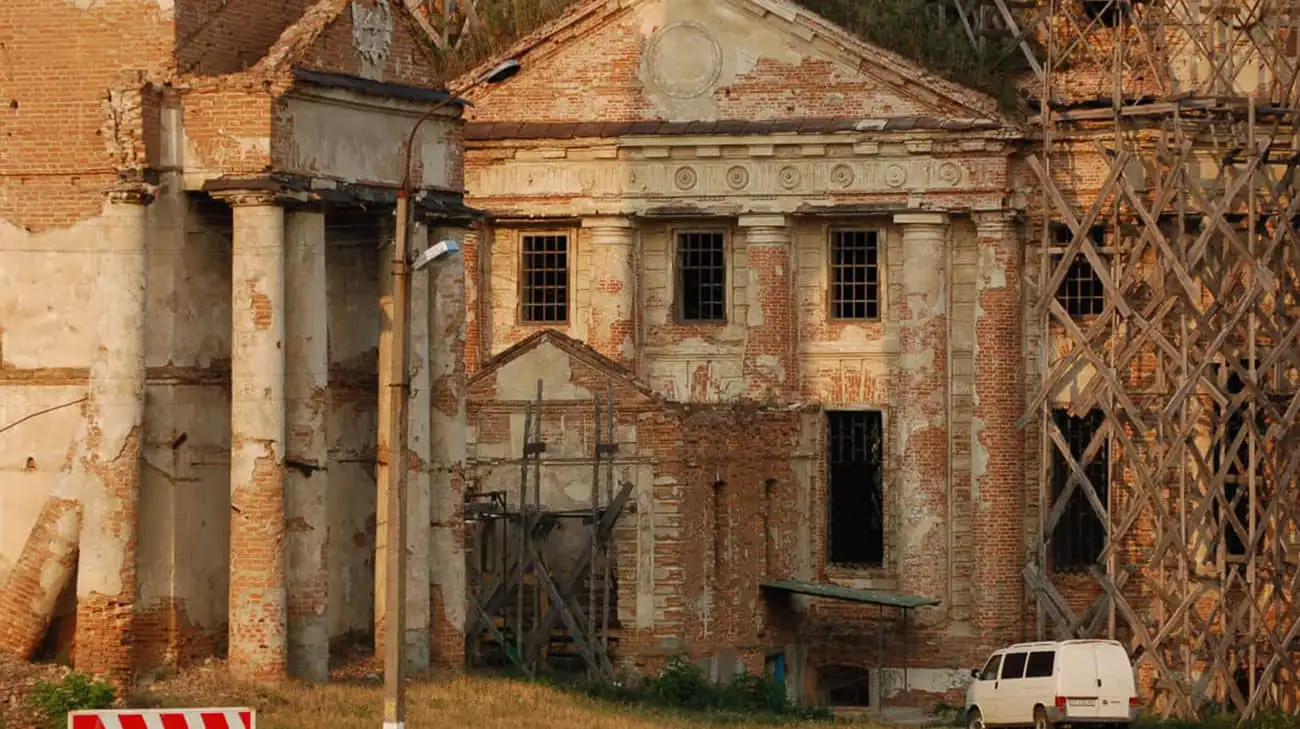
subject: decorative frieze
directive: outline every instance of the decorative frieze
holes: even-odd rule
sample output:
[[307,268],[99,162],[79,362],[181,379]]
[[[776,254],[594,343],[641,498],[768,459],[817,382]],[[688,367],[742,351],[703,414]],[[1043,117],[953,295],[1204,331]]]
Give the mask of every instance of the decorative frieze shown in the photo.
[[667,164],[661,159],[627,160],[575,160],[565,165],[536,159],[507,161],[490,167],[470,167],[466,172],[467,189],[477,198],[580,195],[638,197],[694,197],[736,195],[769,196],[817,196],[827,193],[954,192],[1001,189],[1005,172],[1004,161],[996,159],[961,160],[901,157],[865,159],[783,158],[752,158],[741,161],[722,159],[692,160]]

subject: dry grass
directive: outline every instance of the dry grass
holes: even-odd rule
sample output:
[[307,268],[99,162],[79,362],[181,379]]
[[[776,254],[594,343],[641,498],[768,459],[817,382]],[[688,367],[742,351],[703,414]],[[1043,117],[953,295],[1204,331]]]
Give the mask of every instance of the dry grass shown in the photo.
[[[461,727],[468,729],[688,729],[718,724],[716,719],[615,706],[559,690],[517,681],[478,677],[458,677],[409,684],[407,727]],[[228,681],[218,666],[192,670],[149,686],[132,697],[131,705],[145,707],[222,706],[250,706],[258,711],[258,729],[373,729],[382,719],[382,689],[379,683],[337,683],[313,688],[291,683],[272,688],[243,686]],[[736,729],[757,725],[729,722]],[[855,724],[837,723],[837,727],[851,727]]]

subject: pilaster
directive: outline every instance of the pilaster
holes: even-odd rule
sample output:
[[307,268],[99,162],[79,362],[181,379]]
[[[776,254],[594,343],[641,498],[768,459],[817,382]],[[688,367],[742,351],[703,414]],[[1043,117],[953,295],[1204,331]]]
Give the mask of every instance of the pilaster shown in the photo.
[[[911,213],[894,216],[902,231],[902,264],[901,303],[896,314],[899,328],[899,354],[894,378],[897,404],[894,431],[898,468],[894,485],[898,508],[898,579],[901,592],[947,600],[949,471],[948,430],[948,278],[947,249],[949,230],[947,215],[932,213]],[[918,610],[918,619],[924,623],[938,619],[936,610]]]
[[970,449],[972,456],[972,506],[974,511],[976,583],[982,586],[982,599],[977,602],[975,617],[982,640],[988,647],[1019,639],[1020,635],[1005,627],[1023,610],[1024,587],[1019,568],[1024,562],[1021,546],[1021,520],[1025,506],[1025,471],[1023,433],[1016,427],[1025,403],[1021,326],[1019,234],[1014,222],[1001,211],[974,214],[980,262],[976,280],[975,393]]
[[747,391],[752,397],[785,399],[797,392],[797,364],[795,360],[795,314],[793,310],[792,233],[788,218],[783,215],[746,215],[739,218],[739,225],[745,233],[747,264],[747,332],[743,365]]

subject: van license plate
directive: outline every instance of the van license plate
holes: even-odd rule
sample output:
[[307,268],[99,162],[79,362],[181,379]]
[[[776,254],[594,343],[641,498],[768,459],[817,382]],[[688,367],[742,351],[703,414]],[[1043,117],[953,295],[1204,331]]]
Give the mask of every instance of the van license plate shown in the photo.
[[1070,699],[1070,705],[1078,707],[1087,707],[1091,708],[1096,706],[1096,699]]

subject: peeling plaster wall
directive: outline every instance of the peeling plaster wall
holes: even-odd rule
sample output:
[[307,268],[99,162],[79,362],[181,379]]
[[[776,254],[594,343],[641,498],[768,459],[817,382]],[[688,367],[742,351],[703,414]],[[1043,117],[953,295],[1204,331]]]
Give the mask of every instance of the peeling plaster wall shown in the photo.
[[[561,45],[528,60],[530,71],[553,82],[529,86],[517,81],[474,93],[475,108],[466,116],[477,121],[512,121],[538,119],[577,121],[757,119],[833,116],[880,117],[927,113],[926,107],[890,85],[904,85],[893,71],[863,79],[856,59],[835,41],[800,30],[774,13],[761,18],[749,3],[722,0],[706,3],[675,0],[641,3],[611,16],[599,15],[578,32],[584,33],[581,42]],[[603,63],[592,64],[590,50],[599,48]],[[796,90],[806,86],[820,89],[814,96]]]

